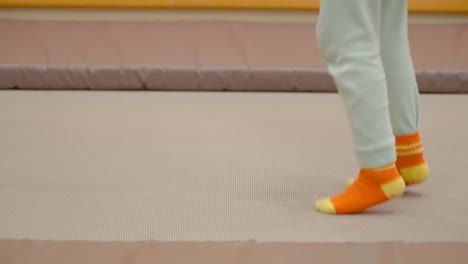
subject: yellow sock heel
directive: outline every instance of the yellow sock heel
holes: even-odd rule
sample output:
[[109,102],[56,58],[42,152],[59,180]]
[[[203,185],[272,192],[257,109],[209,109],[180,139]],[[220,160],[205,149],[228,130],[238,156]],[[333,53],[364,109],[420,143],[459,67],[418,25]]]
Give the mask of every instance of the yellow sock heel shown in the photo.
[[406,187],[405,180],[402,179],[404,178],[400,178],[398,179],[397,179],[387,183],[381,184],[381,187],[383,191],[388,198],[389,199],[395,198],[401,196],[405,191]]
[[[386,184],[382,184],[382,186],[381,186],[388,198],[394,197],[397,197],[403,194],[405,190],[405,185],[406,179],[401,178],[399,179],[394,181]],[[347,180],[346,185],[349,186],[353,184],[353,183],[357,180],[353,178]],[[402,187],[403,184],[403,189]]]
[[430,171],[428,165],[426,163],[412,167],[402,168],[399,171],[402,176],[407,184],[416,184],[424,182],[429,176]]

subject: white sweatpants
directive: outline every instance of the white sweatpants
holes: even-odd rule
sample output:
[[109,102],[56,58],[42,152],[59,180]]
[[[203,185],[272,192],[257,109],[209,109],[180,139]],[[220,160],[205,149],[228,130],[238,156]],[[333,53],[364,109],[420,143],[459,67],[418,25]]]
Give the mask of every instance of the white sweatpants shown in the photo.
[[406,0],[322,0],[317,31],[317,35],[319,48],[328,65],[329,71],[333,77],[344,104],[352,132],[353,140],[359,164],[363,168],[373,168],[389,164],[396,160],[395,143],[395,135],[408,135],[417,131],[419,124],[419,95],[408,40],[407,4]]

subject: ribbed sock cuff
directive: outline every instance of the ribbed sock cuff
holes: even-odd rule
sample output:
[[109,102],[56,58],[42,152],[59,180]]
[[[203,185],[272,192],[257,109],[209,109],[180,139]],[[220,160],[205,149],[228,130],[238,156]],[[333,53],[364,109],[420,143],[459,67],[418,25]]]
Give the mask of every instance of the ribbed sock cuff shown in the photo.
[[396,145],[398,146],[405,145],[409,145],[421,142],[422,141],[419,132],[415,132],[415,133],[407,135],[402,135],[396,136]]

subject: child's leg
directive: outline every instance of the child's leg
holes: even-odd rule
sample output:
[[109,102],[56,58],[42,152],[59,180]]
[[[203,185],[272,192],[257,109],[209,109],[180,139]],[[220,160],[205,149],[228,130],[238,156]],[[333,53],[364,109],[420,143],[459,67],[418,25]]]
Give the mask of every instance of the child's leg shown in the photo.
[[322,0],[317,33],[320,51],[327,62],[329,70],[333,77],[343,100],[351,127],[354,145],[358,160],[362,169],[358,179],[342,193],[316,202],[316,210],[328,213],[356,213],[400,195],[405,191],[404,183],[394,165],[396,159],[395,146],[395,139],[393,135],[389,113],[386,83],[385,75],[380,55],[380,22],[382,2],[387,0]]
[[423,146],[418,132],[419,126],[420,105],[419,104],[419,94],[414,69],[410,52],[407,29],[408,25],[408,14],[406,1],[402,0],[386,0],[381,2],[383,7],[381,26],[381,55],[387,82],[390,116],[394,134],[396,135],[397,167],[407,184],[418,183],[424,181],[429,175],[429,169],[423,157]]

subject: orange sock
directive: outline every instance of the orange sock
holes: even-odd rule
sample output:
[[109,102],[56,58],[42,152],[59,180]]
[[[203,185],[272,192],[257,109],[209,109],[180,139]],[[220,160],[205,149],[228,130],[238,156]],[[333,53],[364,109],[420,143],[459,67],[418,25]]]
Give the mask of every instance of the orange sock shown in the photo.
[[404,179],[407,185],[413,184],[420,183],[424,181],[428,178],[429,174],[429,169],[427,164],[423,156],[423,152],[424,150],[421,138],[419,132],[413,134],[400,136],[396,136],[396,143],[397,159],[396,164],[398,169],[400,173]]
[[373,169],[361,169],[359,176],[350,186],[341,193],[332,197],[323,199],[316,202],[316,209],[322,212],[332,214],[350,214],[359,213],[372,206],[382,203],[391,199],[402,195],[405,190],[405,183],[398,171],[394,163],[389,165]]

